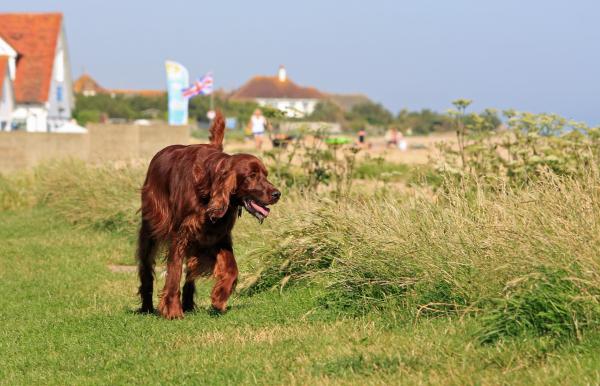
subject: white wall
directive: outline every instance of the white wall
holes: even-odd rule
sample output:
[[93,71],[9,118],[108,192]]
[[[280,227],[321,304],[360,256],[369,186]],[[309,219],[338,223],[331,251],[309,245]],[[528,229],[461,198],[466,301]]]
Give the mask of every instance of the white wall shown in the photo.
[[23,124],[26,131],[31,132],[47,132],[48,130],[47,124],[48,110],[45,105],[37,104],[30,104],[26,105],[20,104],[15,109],[13,113],[13,122]]
[[261,106],[267,106],[276,108],[286,113],[287,117],[295,117],[300,118],[312,114],[319,100],[317,99],[284,98],[259,98],[255,101]]
[[0,76],[4,76],[2,90],[0,90],[1,97],[0,98],[0,131],[10,131],[11,129],[12,115],[14,107],[14,95],[13,91],[12,82],[10,78],[10,74],[7,68],[6,74],[0,74]]
[[48,108],[47,121],[48,131],[52,131],[54,128],[59,127],[70,121],[74,104],[74,100],[72,90],[72,81],[66,40],[64,30],[61,30],[57,43],[55,58],[53,65],[52,76],[48,99]]

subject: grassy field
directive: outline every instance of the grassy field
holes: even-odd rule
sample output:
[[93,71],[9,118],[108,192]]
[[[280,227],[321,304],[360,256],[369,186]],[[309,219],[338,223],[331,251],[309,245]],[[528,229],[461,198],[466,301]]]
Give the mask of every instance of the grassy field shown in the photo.
[[[135,313],[137,280],[133,262],[138,187],[144,172],[143,165],[93,168],[76,162],[39,167],[34,173],[0,179],[0,323],[0,383],[5,384],[557,384],[599,384],[600,311],[598,310],[600,223],[600,194],[595,173],[584,181],[547,179],[524,190],[499,192],[449,190],[435,195],[378,191],[337,201],[290,191],[263,225],[244,215],[235,230],[235,247],[241,271],[241,285],[224,316],[209,312],[210,280],[201,283],[198,295],[199,309],[178,322]],[[159,266],[158,289],[163,280]]]
[[3,384],[94,384],[121,383],[153,384],[176,383],[205,384],[328,384],[415,384],[424,383],[447,384],[549,384],[593,384],[599,381],[596,349],[600,343],[600,334],[594,334],[578,345],[567,344],[557,348],[542,340],[525,339],[494,346],[479,346],[473,339],[477,321],[469,318],[420,319],[417,323],[392,313],[350,318],[314,307],[319,288],[304,287],[285,292],[266,292],[253,297],[236,296],[227,315],[216,316],[208,312],[208,286],[201,287],[199,299],[204,299],[200,310],[181,321],[170,322],[154,317],[134,314],[136,278],[133,272],[112,272],[109,265],[132,256],[133,246],[127,239],[110,233],[76,229],[51,210],[34,209],[0,214],[0,289],[3,295],[0,299],[2,330],[0,334],[0,378]]

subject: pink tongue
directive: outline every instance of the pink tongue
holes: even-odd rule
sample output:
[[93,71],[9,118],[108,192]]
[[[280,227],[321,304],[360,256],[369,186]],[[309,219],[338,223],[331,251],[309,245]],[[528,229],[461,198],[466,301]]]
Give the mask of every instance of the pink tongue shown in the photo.
[[250,203],[253,208],[258,212],[265,217],[267,217],[269,213],[269,209],[263,207],[257,204],[253,201],[250,202]]

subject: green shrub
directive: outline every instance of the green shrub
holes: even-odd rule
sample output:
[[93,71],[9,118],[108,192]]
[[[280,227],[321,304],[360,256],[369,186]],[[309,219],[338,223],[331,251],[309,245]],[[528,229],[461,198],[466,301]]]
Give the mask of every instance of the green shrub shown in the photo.
[[100,121],[101,113],[102,115],[101,111],[95,110],[79,110],[81,111],[76,111],[76,113],[74,117],[77,121],[79,125],[85,126],[88,123],[96,123]]
[[597,167],[600,159],[600,128],[591,128],[584,124],[571,121],[554,114],[535,114],[510,110],[504,113],[507,119],[507,130],[500,132],[494,131],[493,123],[482,114],[472,114],[464,117],[464,110],[471,101],[459,100],[455,103],[463,103],[459,111],[455,112],[458,147],[445,143],[438,145],[439,155],[435,167],[442,174],[459,179],[474,177],[495,187],[499,183],[509,183],[515,186],[522,186],[535,181],[548,171],[559,176],[580,176],[592,167]]

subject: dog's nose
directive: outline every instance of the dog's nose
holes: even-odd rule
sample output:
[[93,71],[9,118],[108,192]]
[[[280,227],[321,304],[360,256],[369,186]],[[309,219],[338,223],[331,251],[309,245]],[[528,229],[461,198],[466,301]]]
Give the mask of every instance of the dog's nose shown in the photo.
[[272,194],[272,199],[274,200],[278,200],[281,196],[281,192],[277,190],[275,190]]

